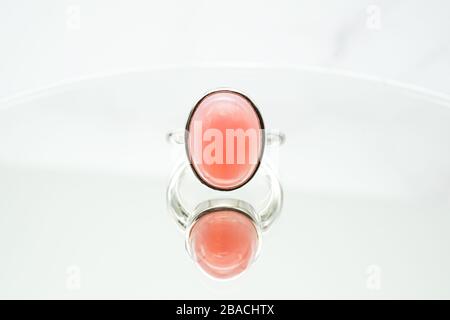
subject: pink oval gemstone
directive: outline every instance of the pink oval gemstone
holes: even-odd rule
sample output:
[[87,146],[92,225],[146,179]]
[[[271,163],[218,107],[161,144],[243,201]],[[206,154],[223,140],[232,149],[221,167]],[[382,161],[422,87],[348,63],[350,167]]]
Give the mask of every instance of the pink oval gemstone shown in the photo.
[[250,180],[258,168],[264,145],[263,133],[264,125],[258,111],[252,102],[242,94],[227,90],[220,90],[209,94],[199,101],[191,114],[186,127],[187,131],[187,153],[193,169],[202,182],[212,188],[222,190],[231,190],[241,187]]
[[213,211],[213,212],[203,215],[195,224],[191,230],[189,241],[191,250],[193,257],[201,268],[210,275],[216,278],[225,279],[236,276],[248,268],[254,259],[257,250],[258,242],[258,235],[255,227],[251,219],[244,214],[236,211],[228,210]]

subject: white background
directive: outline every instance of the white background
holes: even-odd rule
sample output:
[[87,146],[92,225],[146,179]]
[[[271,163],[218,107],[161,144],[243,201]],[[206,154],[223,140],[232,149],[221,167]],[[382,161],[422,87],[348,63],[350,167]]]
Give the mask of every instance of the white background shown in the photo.
[[450,3],[445,0],[358,0],[336,1],[329,0],[251,1],[175,1],[58,0],[26,1],[22,0],[1,0],[0,5],[0,98],[81,77],[163,65],[214,64],[310,65],[341,69],[395,80],[450,94]]

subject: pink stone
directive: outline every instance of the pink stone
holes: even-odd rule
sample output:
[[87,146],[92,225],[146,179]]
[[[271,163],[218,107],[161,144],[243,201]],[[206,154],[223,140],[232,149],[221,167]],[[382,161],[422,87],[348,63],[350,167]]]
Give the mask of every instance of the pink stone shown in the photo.
[[254,260],[258,245],[258,235],[255,227],[251,219],[244,214],[233,210],[222,210],[208,213],[199,218],[199,219],[192,228],[189,239],[192,255],[200,267],[207,273],[215,278],[224,279],[231,278],[238,275],[248,268]]
[[258,168],[264,145],[263,131],[264,125],[258,111],[252,102],[242,94],[228,90],[220,90],[206,95],[196,106],[191,114],[186,127],[187,131],[187,153],[193,169],[202,182],[212,188],[222,190],[232,190],[241,187],[251,179]]

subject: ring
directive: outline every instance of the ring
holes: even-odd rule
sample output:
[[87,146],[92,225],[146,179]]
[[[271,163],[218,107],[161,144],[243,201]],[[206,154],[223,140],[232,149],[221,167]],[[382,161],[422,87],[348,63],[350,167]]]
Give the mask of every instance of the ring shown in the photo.
[[[168,207],[178,225],[185,233],[185,245],[190,256],[206,274],[216,279],[228,279],[236,277],[249,268],[259,254],[261,243],[261,234],[268,229],[280,214],[283,200],[282,187],[276,175],[269,165],[261,162],[265,147],[284,144],[285,137],[282,133],[274,131],[266,131],[262,117],[255,104],[245,95],[234,90],[222,89],[213,91],[203,96],[195,105],[189,115],[184,132],[176,131],[170,132],[167,136],[168,141],[175,144],[184,144],[188,161],[183,162],[175,171],[170,180],[167,190],[167,201]],[[199,181],[211,189],[222,191],[230,191],[240,188],[248,183],[259,169],[269,188],[268,195],[257,211],[250,203],[243,200],[228,198],[214,199],[201,202],[191,209],[184,203],[180,186],[191,169]]]
[[283,194],[281,185],[275,174],[269,166],[262,164],[262,173],[269,188],[269,196],[260,210],[256,211],[252,205],[242,200],[228,198],[208,200],[200,203],[194,209],[190,209],[184,204],[180,190],[180,185],[189,171],[189,164],[183,162],[177,169],[172,176],[167,189],[167,201],[169,210],[182,230],[184,230],[186,235],[185,242],[187,251],[191,257],[206,274],[216,279],[230,279],[239,275],[249,267],[255,260],[260,250],[262,233],[269,228],[280,214],[283,200]]

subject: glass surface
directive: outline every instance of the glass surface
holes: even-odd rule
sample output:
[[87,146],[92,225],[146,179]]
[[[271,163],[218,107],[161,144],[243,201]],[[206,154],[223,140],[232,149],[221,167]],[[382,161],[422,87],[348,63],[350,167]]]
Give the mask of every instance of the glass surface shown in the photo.
[[[407,87],[331,73],[296,69],[232,69],[185,68],[131,73],[92,79],[0,102],[0,297],[159,298],[337,298],[450,297],[450,214],[450,103],[442,98],[411,90]],[[263,252],[250,271],[229,284],[217,283],[205,277],[188,258],[183,243],[184,236],[176,227],[166,208],[165,192],[171,172],[185,152],[183,145],[171,146],[164,140],[168,131],[184,126],[188,113],[198,97],[210,90],[223,86],[232,87],[249,94],[264,115],[266,127],[283,131],[287,138],[283,147],[264,155],[279,171],[285,196],[283,213],[264,238]],[[381,290],[371,290],[371,274],[382,274]],[[72,290],[73,274],[81,274],[80,290]]]

